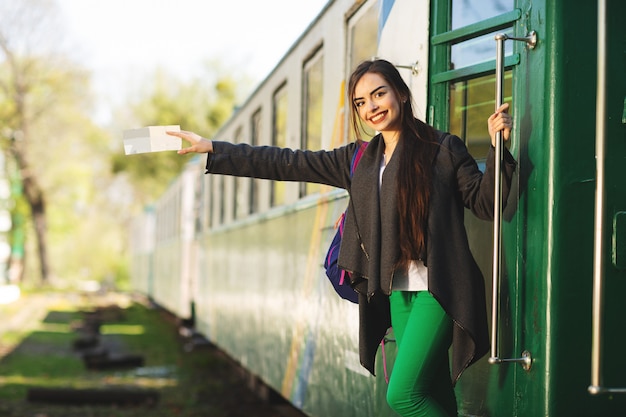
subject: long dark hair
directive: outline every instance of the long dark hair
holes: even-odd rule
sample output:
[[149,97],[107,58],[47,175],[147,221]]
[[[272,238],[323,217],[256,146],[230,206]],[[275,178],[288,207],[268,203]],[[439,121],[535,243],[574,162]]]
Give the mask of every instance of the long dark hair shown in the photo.
[[350,122],[357,139],[361,141],[360,132],[364,130],[357,109],[352,100],[356,85],[365,73],[376,73],[385,79],[398,100],[402,103],[400,107],[400,123],[401,127],[399,141],[403,143],[403,152],[393,157],[400,157],[399,170],[396,186],[399,223],[399,239],[401,255],[397,265],[408,266],[409,261],[421,258],[425,254],[427,233],[428,211],[431,193],[432,166],[437,147],[436,137],[434,129],[414,116],[410,90],[393,64],[385,60],[377,59],[362,62],[353,72],[349,80],[348,89],[348,97],[351,103]]

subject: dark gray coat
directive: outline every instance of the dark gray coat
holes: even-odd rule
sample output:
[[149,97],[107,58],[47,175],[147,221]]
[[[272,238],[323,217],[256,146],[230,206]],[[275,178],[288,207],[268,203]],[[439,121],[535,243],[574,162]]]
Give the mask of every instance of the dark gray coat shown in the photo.
[[[377,348],[391,324],[388,299],[394,275],[405,271],[394,271],[394,265],[399,258],[398,227],[395,192],[398,158],[392,158],[384,172],[382,186],[379,193],[379,170],[384,148],[382,138],[379,134],[370,142],[351,178],[350,173],[351,158],[357,148],[356,142],[330,151],[311,151],[282,149],[265,146],[257,147],[213,141],[214,153],[208,155],[207,173],[212,173],[278,180],[322,183],[348,190],[351,200],[348,210],[338,263],[344,269],[353,272],[355,290],[359,293],[360,325],[359,351],[362,365],[373,374]],[[480,219],[493,220],[494,170],[494,150],[489,151],[485,176],[481,171],[461,140],[456,136],[438,132],[441,145],[435,160],[432,192],[429,212],[426,260],[429,289],[454,322],[452,360],[452,376],[455,383],[467,367],[488,352],[489,344],[484,279],[470,251],[464,224],[464,207],[470,208]],[[503,202],[507,199],[516,162],[505,149],[502,180]],[[403,152],[400,142],[395,152]]]

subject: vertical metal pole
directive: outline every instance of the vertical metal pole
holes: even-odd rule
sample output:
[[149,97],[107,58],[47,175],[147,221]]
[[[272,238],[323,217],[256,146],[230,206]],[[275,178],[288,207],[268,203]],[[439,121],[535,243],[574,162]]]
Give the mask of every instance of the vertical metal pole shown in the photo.
[[[508,358],[504,359],[499,357],[498,331],[499,327],[500,289],[502,257],[501,243],[502,211],[502,180],[503,140],[502,131],[496,132],[495,155],[494,213],[493,236],[492,297],[492,319],[491,354],[488,360],[490,364],[515,363],[520,363],[526,371],[530,370],[532,363],[532,356],[529,351],[524,350],[519,358]],[[531,50],[537,45],[537,33],[532,31],[525,37],[511,37],[504,34],[495,35],[496,45],[496,84],[495,111],[503,104],[504,68],[504,44],[506,40],[524,41]]]
[[591,394],[598,394],[604,391],[601,371],[602,363],[601,357],[602,351],[602,330],[604,275],[603,260],[604,244],[603,239],[605,188],[605,138],[606,128],[605,124],[606,88],[606,0],[598,0],[597,67],[596,118],[596,182],[594,238],[593,298],[592,313],[592,346],[591,369],[591,384],[588,389]]
[[[491,352],[490,363],[499,363],[498,340],[498,327],[500,288],[501,262],[501,231],[502,195],[501,182],[502,142],[502,131],[496,132],[495,155],[495,171],[494,204],[493,241],[492,286],[492,321]],[[504,67],[504,43],[507,35],[499,34],[495,36],[496,42],[496,85],[495,108],[496,110],[502,105],[503,99]]]

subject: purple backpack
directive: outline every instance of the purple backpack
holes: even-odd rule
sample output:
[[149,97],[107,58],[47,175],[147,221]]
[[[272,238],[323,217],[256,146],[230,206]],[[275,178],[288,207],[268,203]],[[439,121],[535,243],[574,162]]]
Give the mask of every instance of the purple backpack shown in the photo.
[[[333,239],[325,258],[324,265],[327,276],[334,288],[337,294],[342,298],[354,303],[358,303],[358,295],[350,285],[350,280],[346,278],[347,272],[338,267],[338,256],[342,238],[345,218],[345,211],[337,222],[336,227],[337,231]],[[368,142],[363,142],[355,153],[351,163],[350,172],[351,177],[364,151],[367,146]]]

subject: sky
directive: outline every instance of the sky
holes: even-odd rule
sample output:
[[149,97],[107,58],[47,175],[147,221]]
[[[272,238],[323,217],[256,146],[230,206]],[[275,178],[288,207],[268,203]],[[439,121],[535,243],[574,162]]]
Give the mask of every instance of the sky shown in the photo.
[[226,68],[237,68],[239,74],[248,76],[258,83],[269,73],[326,5],[328,0],[96,0],[57,0],[74,56],[92,73],[99,104],[96,116],[98,122],[107,123],[110,116],[108,108],[126,98],[129,86],[140,82],[159,68],[179,77],[183,80],[202,74],[203,65],[210,60],[219,59]]

